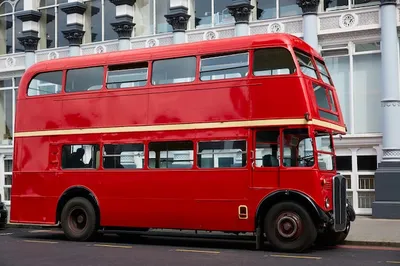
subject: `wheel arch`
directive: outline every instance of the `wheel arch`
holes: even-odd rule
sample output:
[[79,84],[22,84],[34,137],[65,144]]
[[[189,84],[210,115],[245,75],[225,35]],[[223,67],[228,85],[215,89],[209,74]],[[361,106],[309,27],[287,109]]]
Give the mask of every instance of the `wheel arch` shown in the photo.
[[264,197],[259,203],[256,211],[255,228],[264,226],[262,220],[265,216],[270,208],[275,204],[279,202],[291,200],[298,203],[304,207],[310,215],[313,221],[317,226],[321,221],[328,222],[330,218],[322,211],[311,197],[301,192],[293,190],[278,190]]
[[99,202],[96,196],[93,191],[92,191],[88,188],[84,186],[74,186],[67,189],[62,193],[59,199],[57,204],[56,215],[56,222],[61,222],[61,213],[66,203],[71,199],[77,197],[82,197],[88,200],[93,206],[95,210],[96,216],[96,223],[99,227],[100,223],[100,209]]

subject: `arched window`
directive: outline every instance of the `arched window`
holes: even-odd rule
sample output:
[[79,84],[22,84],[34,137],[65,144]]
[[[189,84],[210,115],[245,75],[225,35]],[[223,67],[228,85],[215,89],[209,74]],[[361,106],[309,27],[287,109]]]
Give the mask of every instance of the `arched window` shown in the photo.
[[7,54],[19,52],[23,52],[24,50],[23,46],[19,43],[18,38],[22,32],[22,21],[16,18],[16,13],[24,9],[23,4],[23,0],[18,0],[14,1],[8,0],[0,0],[0,54]]

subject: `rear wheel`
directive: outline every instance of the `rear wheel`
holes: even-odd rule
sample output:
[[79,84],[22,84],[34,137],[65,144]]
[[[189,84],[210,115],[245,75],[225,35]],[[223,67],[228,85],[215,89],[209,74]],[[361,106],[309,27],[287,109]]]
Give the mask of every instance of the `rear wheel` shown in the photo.
[[265,217],[264,224],[264,231],[269,242],[276,248],[281,251],[290,252],[301,252],[309,248],[315,240],[317,236],[317,232],[314,224],[309,214],[305,208],[294,202],[282,202],[276,204],[270,209]]
[[81,197],[77,197],[72,199],[67,202],[62,211],[61,218],[61,223],[64,233],[68,239],[75,241],[86,241],[90,239],[95,235],[96,231],[96,215],[95,210],[92,204],[86,199]]

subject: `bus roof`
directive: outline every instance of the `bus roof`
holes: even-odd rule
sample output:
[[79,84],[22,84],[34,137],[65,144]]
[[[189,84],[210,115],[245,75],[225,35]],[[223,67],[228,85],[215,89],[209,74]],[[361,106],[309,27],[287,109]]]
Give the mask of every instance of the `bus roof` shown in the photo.
[[137,62],[160,59],[194,55],[211,54],[215,53],[228,52],[233,50],[248,49],[272,45],[277,46],[293,46],[317,58],[322,60],[320,54],[303,40],[293,35],[285,33],[272,33],[268,34],[261,34],[237,37],[195,42],[190,43],[174,44],[149,48],[145,48],[117,51],[103,53],[99,54],[70,57],[43,61],[35,64],[26,70],[27,77],[33,75],[39,72],[57,70],[80,67],[79,68],[105,64],[116,64]]

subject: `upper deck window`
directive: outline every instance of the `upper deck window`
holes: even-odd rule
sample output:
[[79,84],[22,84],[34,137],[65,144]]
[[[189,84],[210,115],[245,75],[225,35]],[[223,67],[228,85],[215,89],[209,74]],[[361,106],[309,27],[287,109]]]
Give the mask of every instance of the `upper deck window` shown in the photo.
[[101,67],[96,67],[76,69],[68,70],[67,73],[67,77],[65,91],[68,92],[81,92],[95,90],[101,90],[103,83],[103,77],[104,69],[101,65]]
[[195,80],[196,72],[196,57],[184,57],[180,58],[161,60],[156,61],[153,63],[152,78],[152,85],[170,84],[177,83],[191,82]]
[[216,80],[234,78],[239,78],[247,76],[249,65],[249,52],[241,53],[227,55],[223,55],[208,57],[203,57],[201,60],[200,75],[200,79],[204,81],[211,80]]
[[319,71],[321,75],[322,79],[326,84],[333,85],[332,80],[331,82],[330,76],[326,67],[324,63],[316,59],[316,64]]
[[314,92],[319,110],[320,108],[319,113],[321,117],[329,120],[338,121],[338,120],[337,111],[336,104],[333,97],[333,92],[329,89],[328,89],[316,84],[313,84]]
[[315,79],[318,79],[317,72],[315,68],[314,67],[311,57],[301,52],[297,51],[295,51],[296,56],[301,70],[303,73],[304,74]]
[[63,75],[62,71],[56,71],[54,72],[50,72],[38,74],[35,78],[30,81],[27,92],[28,96],[43,95],[53,94],[57,94],[61,92],[62,80],[62,75]]
[[253,73],[256,76],[283,75],[292,74],[296,71],[296,67],[291,54],[287,49],[283,48],[267,48],[265,49],[259,49],[254,52]]
[[145,86],[147,82],[148,76],[148,67],[146,62],[141,64],[130,64],[111,66],[108,67],[108,71],[107,80],[106,84],[108,89],[112,89],[132,87],[138,87]]

